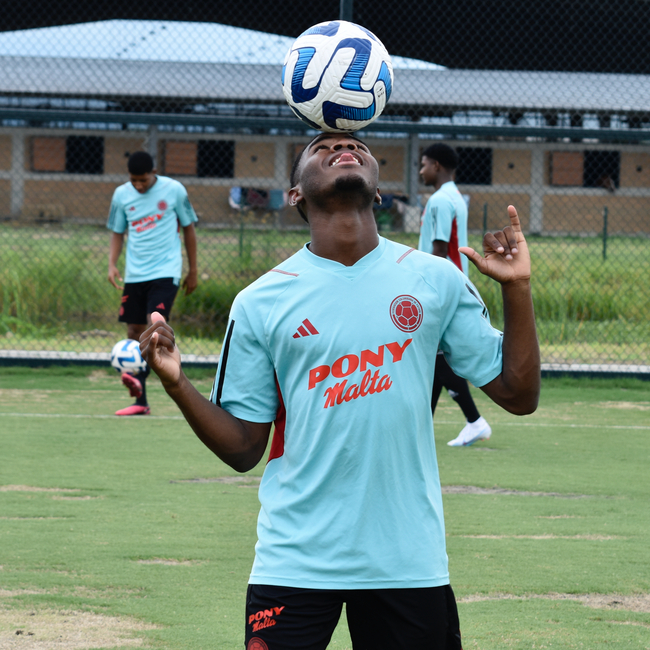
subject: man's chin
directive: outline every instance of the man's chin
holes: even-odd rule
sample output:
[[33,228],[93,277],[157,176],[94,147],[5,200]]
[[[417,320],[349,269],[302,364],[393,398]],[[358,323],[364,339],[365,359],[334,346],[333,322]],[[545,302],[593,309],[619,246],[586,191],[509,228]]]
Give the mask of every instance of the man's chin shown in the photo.
[[354,170],[353,169],[350,173],[337,177],[335,181],[334,188],[336,192],[360,192],[369,191],[369,187],[366,179]]

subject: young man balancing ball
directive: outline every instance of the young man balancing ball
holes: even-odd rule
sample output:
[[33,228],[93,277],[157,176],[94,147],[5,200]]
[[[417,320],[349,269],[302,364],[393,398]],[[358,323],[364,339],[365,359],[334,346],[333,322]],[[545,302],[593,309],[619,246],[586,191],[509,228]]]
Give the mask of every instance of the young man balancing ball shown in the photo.
[[[187,296],[197,287],[196,239],[194,224],[197,218],[182,184],[173,179],[157,175],[152,158],[147,152],[141,151],[131,155],[128,160],[129,181],[116,189],[113,196],[107,226],[113,232],[109,248],[108,281],[118,289],[123,289],[122,301],[118,321],[127,323],[127,338],[137,340],[151,322],[150,316],[154,309],[168,318],[180,283],[182,271],[182,258],[179,231],[182,226],[190,271],[181,284]],[[148,368],[136,374],[122,373],[122,381],[136,401],[133,405],[117,411],[117,416],[146,415],[150,413],[146,395],[146,378],[149,372]],[[123,247],[124,237],[128,231],[124,287],[116,264]]]
[[463,274],[449,262],[378,237],[372,206],[379,199],[377,162],[363,142],[346,134],[325,134],[311,140],[294,167],[289,201],[307,215],[312,239],[302,250],[242,291],[234,302],[210,401],[199,394],[183,374],[172,328],[160,320],[142,335],[141,351],[200,439],[225,462],[240,472],[253,468],[263,457],[271,427],[275,423],[271,450],[259,491],[258,545],[247,592],[246,648],[319,650],[327,647],[344,604],[354,647],[392,650],[457,649],[461,647],[456,604],[449,584],[441,492],[435,449],[430,404],[437,349],[447,351],[453,369],[483,389],[495,402],[516,415],[534,412],[539,396],[540,368],[530,287],[530,260],[515,208],[509,207],[510,226],[484,238],[485,258],[468,248],[462,250],[483,272],[502,284],[505,315],[504,335],[490,326],[483,305]]

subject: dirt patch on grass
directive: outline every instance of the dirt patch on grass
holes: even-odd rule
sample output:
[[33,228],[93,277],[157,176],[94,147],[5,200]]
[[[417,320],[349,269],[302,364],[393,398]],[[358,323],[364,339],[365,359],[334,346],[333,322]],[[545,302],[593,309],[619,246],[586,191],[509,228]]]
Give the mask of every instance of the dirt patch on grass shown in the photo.
[[492,487],[494,488],[484,488],[466,485],[455,485],[450,486],[442,486],[442,494],[459,494],[482,495],[508,495],[521,496],[544,497],[551,497],[573,499],[592,498],[592,495],[570,494],[564,494],[553,492],[544,492],[522,491],[504,488]]
[[232,485],[236,485],[240,487],[258,487],[261,481],[261,477],[253,476],[223,476],[225,477],[203,478],[182,479],[176,480],[170,480],[170,483],[185,484],[200,483],[218,483]]
[[4,485],[0,487],[0,492],[16,491],[23,492],[39,492],[62,493],[72,493],[79,492],[79,489],[63,488],[56,488],[40,487],[21,485]]
[[583,516],[573,515],[569,515],[563,514],[565,515],[558,515],[540,516],[536,516],[536,518],[549,519],[565,519],[584,518]]
[[147,565],[157,564],[157,565],[180,566],[195,566],[203,563],[198,560],[182,560],[170,558],[151,558],[149,559],[143,559],[137,560],[137,563]]
[[145,639],[135,636],[138,632],[155,629],[155,626],[124,617],[112,617],[80,611],[60,611],[48,609],[38,610],[4,609],[0,608],[0,647],[4,650],[89,650],[97,648],[117,647],[143,647]]
[[613,401],[606,402],[601,402],[594,405],[601,408],[610,409],[633,410],[646,411],[650,411],[650,402],[635,402]]
[[558,600],[568,600],[580,602],[586,606],[597,609],[622,610],[640,613],[650,613],[650,594],[623,595],[619,594],[565,594],[559,593],[518,595],[498,593],[489,595],[475,594],[457,599],[461,603],[468,603],[492,600],[528,600],[535,599]]
[[455,537],[478,539],[519,539],[542,540],[555,540],[559,539],[574,540],[604,541],[626,539],[626,537],[610,535],[587,534],[577,535],[556,535],[552,534],[530,535],[484,535],[459,535]]

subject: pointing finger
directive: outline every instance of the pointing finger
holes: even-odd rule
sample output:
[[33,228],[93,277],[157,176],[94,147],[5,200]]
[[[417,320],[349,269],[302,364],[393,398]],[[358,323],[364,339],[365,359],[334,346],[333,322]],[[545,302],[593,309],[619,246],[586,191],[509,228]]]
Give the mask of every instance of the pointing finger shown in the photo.
[[154,311],[151,315],[151,319],[152,323],[159,322],[167,323],[164,317],[158,312]]
[[515,233],[522,233],[521,225],[516,208],[512,205],[508,205],[508,214],[510,219],[511,225]]

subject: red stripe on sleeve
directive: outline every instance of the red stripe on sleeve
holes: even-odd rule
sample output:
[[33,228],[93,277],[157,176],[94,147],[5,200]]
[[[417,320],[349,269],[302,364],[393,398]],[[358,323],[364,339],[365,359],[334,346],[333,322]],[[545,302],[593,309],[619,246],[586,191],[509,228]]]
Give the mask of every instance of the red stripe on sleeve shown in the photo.
[[455,217],[452,222],[452,229],[448,246],[448,256],[451,261],[463,272],[461,256],[460,252],[458,251],[459,243],[457,231],[457,221]]
[[279,401],[279,405],[275,421],[275,427],[269,455],[268,462],[276,458],[281,457],[284,453],[284,438],[286,422],[286,410],[276,375],[276,385]]

